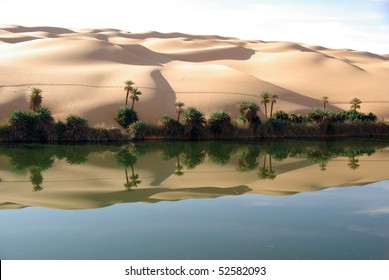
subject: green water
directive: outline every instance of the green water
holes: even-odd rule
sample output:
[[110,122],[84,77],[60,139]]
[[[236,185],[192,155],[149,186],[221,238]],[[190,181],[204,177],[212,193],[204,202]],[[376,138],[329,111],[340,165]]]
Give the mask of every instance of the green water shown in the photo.
[[338,141],[324,142],[300,141],[259,143],[203,142],[188,143],[170,142],[140,143],[121,146],[77,145],[0,145],[0,259],[389,259],[389,143],[373,141]]

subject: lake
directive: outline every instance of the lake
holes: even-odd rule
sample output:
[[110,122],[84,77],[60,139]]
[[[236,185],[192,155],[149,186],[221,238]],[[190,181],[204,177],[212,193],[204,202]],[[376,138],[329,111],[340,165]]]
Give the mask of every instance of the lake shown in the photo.
[[0,259],[6,259],[199,259],[271,259],[310,259],[351,259],[389,259],[389,142],[366,140],[339,141],[286,141],[249,143],[229,142],[145,142],[122,145],[46,145],[35,144],[0,145]]

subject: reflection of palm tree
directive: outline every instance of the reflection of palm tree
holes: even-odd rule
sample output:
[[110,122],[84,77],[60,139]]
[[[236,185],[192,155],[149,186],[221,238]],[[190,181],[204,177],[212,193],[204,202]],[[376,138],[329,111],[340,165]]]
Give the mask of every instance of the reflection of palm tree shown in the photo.
[[349,165],[350,169],[355,170],[361,165],[358,164],[359,160],[360,159],[357,159],[353,156],[349,158],[349,160],[348,167]]
[[329,162],[325,161],[321,161],[319,164],[320,170],[322,171],[326,171],[327,163]]
[[[139,180],[139,175],[135,174],[134,167],[138,157],[137,156],[136,151],[134,147],[132,147],[131,151],[129,148],[120,150],[116,155],[116,158],[119,165],[125,169],[125,171],[126,183],[124,184],[125,188],[129,191],[134,187],[137,187],[141,182],[141,180]],[[128,176],[128,170],[129,166],[131,168],[132,174],[131,176]]]
[[30,173],[30,182],[32,183],[34,192],[43,190],[42,183],[43,183],[43,179],[42,170],[39,168],[37,167],[33,167],[29,169]]
[[[131,165],[132,176],[129,177],[130,181],[129,182],[128,177],[126,178],[127,182],[126,182],[125,186],[129,192],[132,188],[138,187],[138,186],[141,182],[141,180],[139,180],[139,174],[135,174],[133,165]],[[127,168],[126,171],[126,176],[128,176],[127,172]]]
[[258,163],[256,160],[258,156],[259,153],[258,152],[255,148],[252,148],[247,151],[242,151],[240,155],[238,155],[238,162],[237,171],[242,172],[248,172],[252,171],[256,169],[258,165]]
[[259,170],[258,176],[260,180],[271,180],[275,179],[277,175],[275,173],[272,166],[272,157],[273,156],[269,155],[269,168],[266,168],[267,159],[267,155],[265,154],[264,158],[263,165]]
[[175,170],[174,173],[176,176],[180,176],[184,175],[184,171],[183,173],[182,170],[184,167],[180,162],[180,158],[178,153],[176,156],[176,160],[177,159]]

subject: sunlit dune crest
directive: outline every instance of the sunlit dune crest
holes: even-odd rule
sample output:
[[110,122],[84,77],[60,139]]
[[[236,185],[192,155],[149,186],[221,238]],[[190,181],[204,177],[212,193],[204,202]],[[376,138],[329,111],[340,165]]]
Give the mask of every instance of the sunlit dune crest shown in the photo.
[[313,107],[321,107],[321,96],[329,96],[329,109],[348,109],[352,98],[357,97],[362,100],[362,111],[375,113],[379,119],[389,119],[389,56],[344,49],[335,49],[289,42],[248,41],[217,36],[192,35],[179,33],[161,33],[157,32],[133,33],[112,29],[92,29],[74,30],[52,27],[26,27],[14,25],[0,26],[0,107],[0,120],[16,108],[27,109],[27,97],[32,87],[38,87],[43,90],[44,106],[49,108],[56,119],[64,119],[71,113],[85,116],[91,125],[103,124],[109,127],[118,125],[114,120],[115,111],[124,104],[125,96],[123,89],[125,80],[132,79],[143,94],[135,107],[140,119],[154,125],[163,113],[175,115],[175,101],[182,101],[188,106],[195,106],[207,115],[221,109],[227,110],[235,117],[238,113],[235,105],[242,100],[258,101],[259,92],[268,91],[277,93],[279,97],[274,109],[303,114]]

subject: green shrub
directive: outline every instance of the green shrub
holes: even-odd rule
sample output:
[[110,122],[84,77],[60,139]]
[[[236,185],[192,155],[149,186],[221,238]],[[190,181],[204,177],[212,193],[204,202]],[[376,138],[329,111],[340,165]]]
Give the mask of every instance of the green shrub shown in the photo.
[[67,139],[65,140],[77,140],[75,141],[83,140],[83,141],[87,140],[87,134],[88,130],[87,119],[84,118],[76,115],[69,115],[66,119],[66,125],[65,135]]
[[124,128],[128,128],[129,125],[139,120],[136,112],[130,108],[126,107],[121,107],[121,109],[120,107],[116,113],[115,118],[115,119],[119,124],[120,126]]
[[291,113],[289,116],[289,122],[297,124],[299,124],[303,123],[304,117],[299,114]]
[[9,140],[10,133],[10,129],[9,125],[2,125],[4,126],[0,126],[0,140]]
[[146,130],[146,125],[141,121],[136,121],[132,123],[131,123],[128,128],[128,131],[133,137],[138,138],[143,138]]
[[188,107],[183,113],[183,117],[185,124],[186,135],[190,137],[190,138],[194,138],[200,136],[206,123],[206,119],[205,118],[204,113],[201,112],[196,109],[198,108],[192,107]]
[[249,122],[255,122],[256,120],[257,112],[259,112],[259,105],[254,102],[248,101],[243,101],[238,104],[239,106],[239,111],[240,115],[245,117]]
[[285,121],[285,122],[289,121],[289,117],[288,113],[287,113],[283,111],[278,111],[274,113],[273,118],[274,119],[280,120],[281,121]]
[[307,114],[306,118],[307,122],[309,122],[322,123],[322,122],[330,119],[330,114],[328,110],[327,109],[319,108],[314,108]]
[[172,119],[171,117],[166,114],[162,115],[159,121],[159,126],[162,127],[164,134],[165,138],[180,138],[183,136],[184,132],[184,128],[182,124],[176,120]]
[[345,111],[334,111],[336,112],[331,112],[330,115],[331,121],[337,123],[342,123],[346,121],[347,117],[347,112]]
[[230,115],[227,112],[223,111],[219,111],[221,112],[216,112],[211,115],[208,120],[209,128],[215,135],[219,135],[225,132],[231,131],[232,128],[231,119]]
[[10,129],[10,135],[12,140],[24,142],[31,141],[35,141],[34,128],[35,114],[31,112],[27,112],[19,109],[15,109],[17,110],[12,111],[8,117],[8,121]]
[[266,120],[265,124],[269,126],[274,132],[278,133],[282,133],[285,127],[286,123],[282,120],[274,118]]

